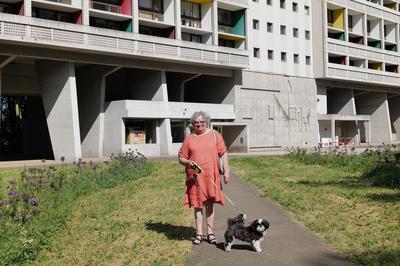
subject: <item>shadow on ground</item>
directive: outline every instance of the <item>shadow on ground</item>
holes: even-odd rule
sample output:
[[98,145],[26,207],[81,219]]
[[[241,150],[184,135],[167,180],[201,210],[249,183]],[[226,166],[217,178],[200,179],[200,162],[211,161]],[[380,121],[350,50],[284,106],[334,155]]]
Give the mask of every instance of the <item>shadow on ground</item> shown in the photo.
[[149,222],[145,224],[146,228],[146,229],[154,231],[158,233],[163,233],[168,239],[177,240],[191,240],[194,234],[195,234],[195,230],[193,227],[185,226],[179,226],[166,223],[157,223]]
[[[234,250],[245,250],[254,251],[249,244],[234,244],[231,249]],[[217,248],[222,250],[225,251],[224,244],[224,242],[219,242],[221,243],[217,243],[216,246]]]

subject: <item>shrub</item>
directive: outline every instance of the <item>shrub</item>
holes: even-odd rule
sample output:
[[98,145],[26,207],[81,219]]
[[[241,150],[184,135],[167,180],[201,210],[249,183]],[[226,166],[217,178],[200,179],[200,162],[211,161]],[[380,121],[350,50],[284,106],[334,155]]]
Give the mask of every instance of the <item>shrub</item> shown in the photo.
[[126,154],[112,157],[110,161],[98,166],[92,163],[86,164],[80,160],[71,167],[64,164],[60,167],[46,167],[22,170],[20,177],[10,181],[6,198],[0,200],[0,260],[2,265],[11,265],[27,263],[35,258],[39,251],[48,246],[55,235],[62,230],[73,211],[74,204],[78,198],[91,192],[106,188],[110,188],[122,183],[150,174],[152,170],[152,164],[146,161],[144,157],[131,152]]

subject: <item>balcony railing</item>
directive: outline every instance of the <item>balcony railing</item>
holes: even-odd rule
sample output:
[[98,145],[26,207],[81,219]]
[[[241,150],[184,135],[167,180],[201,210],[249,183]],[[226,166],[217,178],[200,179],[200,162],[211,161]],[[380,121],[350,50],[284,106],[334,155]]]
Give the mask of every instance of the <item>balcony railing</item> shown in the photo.
[[181,19],[182,25],[195,28],[201,28],[201,20],[195,19],[185,18],[183,18]]
[[116,5],[109,4],[101,2],[94,1],[90,1],[90,8],[91,8],[104,11],[121,14],[121,7]]
[[147,19],[157,21],[164,21],[163,14],[152,12],[149,11],[139,10],[139,18]]
[[234,28],[232,27],[222,25],[218,25],[218,31],[220,32],[232,34],[236,34],[234,32]]
[[71,0],[48,0],[46,1],[52,2],[64,4],[71,5]]

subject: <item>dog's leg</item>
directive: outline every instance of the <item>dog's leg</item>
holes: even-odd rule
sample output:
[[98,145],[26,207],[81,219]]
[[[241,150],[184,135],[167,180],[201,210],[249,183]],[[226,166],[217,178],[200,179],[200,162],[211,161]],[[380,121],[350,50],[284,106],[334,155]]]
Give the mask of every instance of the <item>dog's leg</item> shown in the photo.
[[231,250],[231,248],[235,239],[233,235],[232,237],[226,238],[225,239],[225,245],[224,243],[225,250],[226,252],[230,252]]
[[261,252],[262,250],[260,246],[261,242],[262,241],[258,240],[256,241],[252,241],[251,244],[252,248],[257,252]]

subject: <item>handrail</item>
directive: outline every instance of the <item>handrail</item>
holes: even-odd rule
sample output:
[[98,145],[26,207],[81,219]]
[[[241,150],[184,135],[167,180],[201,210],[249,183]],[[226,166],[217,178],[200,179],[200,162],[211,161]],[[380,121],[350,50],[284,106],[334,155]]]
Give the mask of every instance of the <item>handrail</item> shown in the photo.
[[97,10],[101,10],[114,13],[121,13],[121,7],[116,5],[109,4],[101,2],[94,1],[90,1],[90,8],[97,9]]

